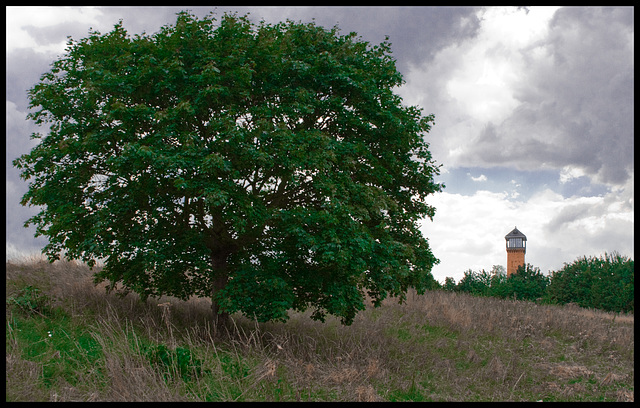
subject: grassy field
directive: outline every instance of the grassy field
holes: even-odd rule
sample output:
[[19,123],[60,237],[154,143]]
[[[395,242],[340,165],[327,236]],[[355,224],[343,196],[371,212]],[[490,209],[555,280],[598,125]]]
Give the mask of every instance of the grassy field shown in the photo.
[[260,324],[234,314],[232,331],[213,336],[209,327],[210,303],[200,298],[184,302],[169,297],[141,302],[136,295],[118,296],[93,286],[88,266],[64,262],[49,264],[38,259],[6,263],[6,401],[472,401],[634,401],[634,316],[616,315],[591,310],[485,298],[438,291],[419,296],[412,292],[403,306],[387,300],[382,307],[361,312],[351,327],[342,326],[336,318],[324,323],[311,321],[308,313],[292,313],[289,322]]

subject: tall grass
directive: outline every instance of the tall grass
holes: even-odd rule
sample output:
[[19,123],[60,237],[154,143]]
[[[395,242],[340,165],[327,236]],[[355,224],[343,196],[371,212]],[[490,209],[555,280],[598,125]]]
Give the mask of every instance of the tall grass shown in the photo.
[[[7,401],[460,401],[633,401],[634,349],[633,317],[577,308],[535,304],[530,302],[480,298],[458,293],[435,291],[419,296],[412,292],[401,306],[392,299],[359,314],[351,326],[342,326],[336,318],[324,323],[312,321],[307,313],[292,313],[288,323],[257,323],[238,315],[232,316],[233,325],[226,333],[212,333],[209,301],[199,298],[184,302],[169,297],[142,302],[137,295],[118,296],[92,284],[91,271],[83,264],[63,262],[49,263],[36,259],[6,263],[6,321]],[[46,306],[43,313],[17,306],[34,292]]]

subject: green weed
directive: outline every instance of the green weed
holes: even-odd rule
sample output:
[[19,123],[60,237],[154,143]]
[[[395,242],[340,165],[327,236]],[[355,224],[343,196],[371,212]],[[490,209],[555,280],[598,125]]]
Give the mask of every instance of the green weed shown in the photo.
[[19,290],[17,295],[7,298],[7,304],[16,308],[25,315],[29,316],[37,314],[43,316],[50,314],[52,310],[50,297],[42,293],[42,291],[36,287],[29,285]]
[[149,360],[151,364],[163,371],[166,377],[176,373],[185,381],[190,381],[195,377],[200,376],[209,371],[203,369],[201,360],[194,357],[189,349],[184,347],[177,347],[172,350],[162,343],[143,347],[143,353]]

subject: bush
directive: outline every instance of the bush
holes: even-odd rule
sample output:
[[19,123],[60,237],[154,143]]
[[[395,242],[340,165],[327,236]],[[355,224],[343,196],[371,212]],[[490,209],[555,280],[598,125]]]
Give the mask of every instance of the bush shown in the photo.
[[502,266],[494,265],[491,272],[467,270],[457,285],[452,277],[447,277],[441,288],[448,291],[464,292],[476,295],[535,301],[540,299],[546,303],[564,304],[573,303],[585,308],[594,308],[606,311],[624,313],[634,312],[634,261],[615,252],[599,257],[581,257],[571,264],[566,264],[560,271],[552,272],[547,276],[541,273],[540,269],[529,264],[520,266],[516,272],[507,277]]
[[451,277],[446,277],[445,281],[442,287],[443,290],[452,292],[455,291],[456,291],[456,285],[455,280]]
[[551,302],[562,304],[572,302],[587,308],[597,308],[602,310],[625,313],[634,311],[634,261],[615,252],[612,254],[599,257],[581,257],[571,264],[567,264],[559,271],[552,273],[546,296]]
[[489,295],[489,291],[491,283],[491,274],[483,269],[481,272],[475,272],[470,269],[464,272],[464,276],[456,286],[457,291],[470,293],[476,295],[481,295],[485,296]]
[[505,293],[509,297],[513,296],[515,299],[535,301],[537,299],[544,296],[547,287],[549,283],[549,278],[542,273],[539,268],[527,263],[528,264],[519,266],[516,272],[509,276],[504,284],[507,288],[501,292]]

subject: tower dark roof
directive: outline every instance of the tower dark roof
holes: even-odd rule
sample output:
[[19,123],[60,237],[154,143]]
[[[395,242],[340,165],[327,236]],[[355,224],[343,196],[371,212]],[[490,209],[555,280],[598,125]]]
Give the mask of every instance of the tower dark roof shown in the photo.
[[523,238],[524,242],[525,241],[527,240],[526,236],[517,229],[517,227],[513,227],[515,228],[505,236],[506,241],[507,240],[510,238]]

